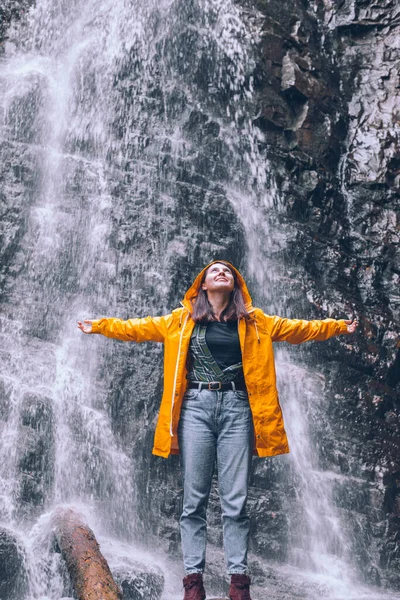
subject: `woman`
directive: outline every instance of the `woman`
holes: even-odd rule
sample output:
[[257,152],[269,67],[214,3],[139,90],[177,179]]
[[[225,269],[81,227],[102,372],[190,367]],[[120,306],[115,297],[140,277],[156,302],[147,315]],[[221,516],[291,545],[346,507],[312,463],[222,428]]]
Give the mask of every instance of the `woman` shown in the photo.
[[296,344],[310,340],[325,340],[336,335],[354,333],[358,322],[329,319],[318,321],[291,320],[267,315],[259,308],[254,308],[246,285],[240,273],[227,261],[214,261],[202,270],[186,293],[181,307],[165,316],[124,321],[112,319],[78,322],[78,327],[85,333],[100,333],[108,337],[129,341],[156,341],[165,343],[164,368],[164,389],[155,436],[153,453],[166,458],[180,449],[184,488],[183,512],[180,521],[183,556],[186,575],[183,581],[185,590],[184,600],[204,600],[206,596],[202,578],[205,562],[206,532],[206,512],[215,459],[217,464],[219,489],[222,511],[225,557],[231,580],[229,595],[230,600],[250,600],[247,554],[249,527],[246,504],[252,453],[262,457],[288,453],[289,449],[277,393],[272,341],[286,341]]

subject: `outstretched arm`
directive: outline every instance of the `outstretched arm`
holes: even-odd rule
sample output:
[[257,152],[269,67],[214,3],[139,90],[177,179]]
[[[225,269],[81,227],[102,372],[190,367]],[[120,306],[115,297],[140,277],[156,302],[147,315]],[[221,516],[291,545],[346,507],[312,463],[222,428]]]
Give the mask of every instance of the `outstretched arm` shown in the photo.
[[164,342],[166,336],[171,315],[157,317],[151,317],[130,319],[125,321],[117,318],[105,318],[97,320],[90,320],[78,321],[78,327],[84,334],[92,334],[96,333],[101,334],[107,337],[127,341],[141,342],[148,341]]
[[310,321],[293,319],[287,319],[279,317],[267,317],[269,323],[271,336],[273,341],[286,341],[292,344],[297,344],[311,340],[321,341],[326,340],[337,335],[354,333],[358,326],[358,320],[337,320],[333,319],[317,320]]

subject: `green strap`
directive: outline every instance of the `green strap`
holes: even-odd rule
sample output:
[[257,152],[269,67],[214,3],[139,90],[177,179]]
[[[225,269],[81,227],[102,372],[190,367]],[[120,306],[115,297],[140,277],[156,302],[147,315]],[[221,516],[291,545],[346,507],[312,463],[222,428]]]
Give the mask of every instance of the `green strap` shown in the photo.
[[212,382],[210,381],[230,382],[235,380],[238,371],[242,369],[242,362],[229,366],[224,369],[220,368],[211,353],[206,342],[206,333],[207,325],[196,323],[191,339],[191,344],[190,349],[194,359],[194,363],[190,373],[190,378],[195,381]]

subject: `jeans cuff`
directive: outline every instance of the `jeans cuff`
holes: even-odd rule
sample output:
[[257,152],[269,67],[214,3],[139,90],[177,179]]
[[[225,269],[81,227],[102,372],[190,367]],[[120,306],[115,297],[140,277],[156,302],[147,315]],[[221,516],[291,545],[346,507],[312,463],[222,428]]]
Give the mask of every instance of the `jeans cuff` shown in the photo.
[[203,572],[203,570],[197,569],[188,569],[190,570],[185,570],[186,577],[187,575],[196,574],[202,574]]

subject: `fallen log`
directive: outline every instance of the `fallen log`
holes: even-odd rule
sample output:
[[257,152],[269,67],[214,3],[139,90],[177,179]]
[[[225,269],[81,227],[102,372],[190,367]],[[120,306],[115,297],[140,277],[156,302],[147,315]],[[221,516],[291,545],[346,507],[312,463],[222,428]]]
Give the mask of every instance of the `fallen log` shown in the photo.
[[55,513],[53,520],[55,536],[62,555],[66,563],[73,587],[79,600],[122,600],[122,594],[114,580],[108,565],[100,551],[99,546],[93,532],[85,523],[82,516],[69,509],[60,509]]

